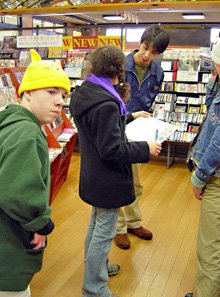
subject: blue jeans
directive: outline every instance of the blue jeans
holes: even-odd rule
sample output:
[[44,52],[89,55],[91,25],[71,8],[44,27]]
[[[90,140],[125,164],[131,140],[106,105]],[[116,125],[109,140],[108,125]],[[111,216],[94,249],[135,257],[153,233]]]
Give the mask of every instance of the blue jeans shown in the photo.
[[108,256],[110,251],[112,240],[116,234],[116,226],[118,215],[118,208],[112,209],[108,209],[93,207],[86,237],[85,244],[85,252],[84,273],[84,277],[82,291],[82,297],[110,297],[111,292],[108,286],[108,272],[107,268]]

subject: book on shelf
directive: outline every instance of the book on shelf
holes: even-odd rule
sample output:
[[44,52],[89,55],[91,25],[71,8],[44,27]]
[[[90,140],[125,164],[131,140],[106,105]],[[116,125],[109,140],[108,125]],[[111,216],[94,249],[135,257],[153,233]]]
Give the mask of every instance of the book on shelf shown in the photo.
[[177,96],[176,103],[183,104],[187,104],[188,102],[189,97],[181,96]]
[[199,113],[200,111],[200,107],[198,106],[189,106],[188,109],[188,113]]
[[176,83],[176,90],[177,92],[190,93],[196,93],[198,92],[198,88],[197,84],[193,84],[181,83]]
[[170,140],[174,141],[183,142],[191,142],[195,136],[197,134],[195,133],[188,132],[176,131],[170,138]]
[[187,131],[188,125],[188,123],[187,122],[183,122],[175,121],[176,122],[171,122],[177,127],[177,131]]
[[164,110],[169,111],[171,112],[173,109],[173,102],[165,102],[164,106]]
[[68,55],[68,57],[65,64],[65,68],[64,69],[68,76],[71,77],[78,77],[78,78],[82,77],[82,72],[84,65],[86,54],[86,52],[77,52],[73,50],[69,50]]
[[14,59],[3,59],[5,60],[0,60],[0,67],[3,68],[14,68],[16,65],[16,60]]
[[56,157],[62,153],[63,148],[48,148],[49,156],[50,163],[52,163],[56,158]]
[[210,55],[201,54],[200,57],[200,71],[212,71],[214,67],[214,64],[212,60]]
[[178,70],[177,73],[177,81],[182,81],[197,82],[198,80],[198,71],[182,71]]
[[177,59],[179,60],[178,67],[181,70],[191,70],[198,71],[200,63],[200,58],[201,50],[200,48],[196,49],[176,48],[168,48],[163,54],[163,59]]
[[9,87],[9,91],[10,95],[11,103],[14,103],[18,101],[18,98],[17,93],[15,87]]
[[161,61],[161,66],[164,71],[171,71],[172,69],[172,61]]
[[199,125],[189,125],[188,128],[188,132],[197,133],[199,129]]
[[185,105],[177,105],[174,107],[174,111],[177,112],[183,113],[186,112],[187,106]]
[[2,88],[0,88],[0,108],[1,110],[5,108],[7,104],[5,98],[4,93]]
[[188,104],[193,104],[197,105],[201,104],[201,98],[199,97],[200,98],[196,97],[188,97]]
[[19,84],[20,84],[24,74],[23,72],[18,72],[20,71],[14,73]]
[[204,115],[207,111],[206,105],[204,104],[203,103],[200,107],[200,113],[204,113]]
[[202,73],[202,83],[208,83],[210,75],[209,73]]
[[161,87],[161,91],[174,91],[174,82],[170,81],[167,82],[163,81]]
[[163,81],[168,81],[168,82],[173,80],[173,72],[164,72],[164,77]]
[[31,56],[30,51],[25,50],[27,51],[22,50],[20,53],[19,62],[19,67],[25,67],[29,66],[29,65],[31,61]]
[[164,104],[163,103],[159,104],[161,103],[155,103],[154,108],[156,110],[163,110],[164,108]]

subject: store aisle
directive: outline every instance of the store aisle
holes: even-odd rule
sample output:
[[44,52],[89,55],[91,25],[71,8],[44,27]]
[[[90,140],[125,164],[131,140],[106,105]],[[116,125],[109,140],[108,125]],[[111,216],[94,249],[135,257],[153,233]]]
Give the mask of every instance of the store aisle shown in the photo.
[[[144,227],[148,227],[154,234],[154,239],[150,242],[141,240],[130,234],[131,244],[130,250],[122,250],[113,245],[110,260],[122,266],[120,274],[110,279],[110,288],[121,297],[183,297],[185,293],[192,290],[196,271],[196,264],[195,245],[199,214],[200,202],[193,198],[190,181],[190,174],[183,163],[175,163],[170,169],[166,169],[165,161],[153,161],[141,166],[141,176],[144,187],[144,193],[140,205],[142,209]],[[55,231],[51,234],[45,256],[44,265],[42,271],[36,275],[31,284],[32,297],[80,297],[83,268],[83,258],[84,240],[90,213],[90,207],[78,198],[78,186],[79,164],[80,157],[78,153],[74,153],[67,181],[58,194],[52,206],[53,210],[52,215],[56,226]]]

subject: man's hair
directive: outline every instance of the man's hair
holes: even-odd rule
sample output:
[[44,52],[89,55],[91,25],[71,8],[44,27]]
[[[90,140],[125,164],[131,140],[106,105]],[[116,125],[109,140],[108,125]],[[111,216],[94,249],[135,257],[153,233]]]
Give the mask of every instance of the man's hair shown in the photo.
[[142,35],[140,42],[143,43],[148,44],[152,43],[154,50],[159,53],[163,53],[166,49],[169,43],[169,36],[167,32],[164,29],[157,25],[152,25],[148,26]]
[[117,76],[119,81],[119,85],[117,89],[118,92],[124,101],[125,100],[129,97],[129,86],[125,81],[125,69],[124,71],[125,58],[124,54],[120,48],[113,46],[109,45],[111,46],[102,46],[95,50],[91,56],[90,61],[90,65],[91,67],[90,72],[91,72],[97,76],[101,76],[106,77],[113,78]]

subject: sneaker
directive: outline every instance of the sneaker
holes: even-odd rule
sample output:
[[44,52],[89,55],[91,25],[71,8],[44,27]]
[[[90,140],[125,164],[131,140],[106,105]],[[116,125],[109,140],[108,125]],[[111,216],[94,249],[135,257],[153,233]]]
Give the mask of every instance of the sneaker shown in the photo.
[[130,241],[128,237],[128,234],[126,233],[122,234],[116,234],[115,238],[114,239],[115,242],[118,247],[122,249],[129,249],[130,247]]
[[130,228],[126,229],[129,231],[127,232],[135,235],[142,239],[146,240],[150,240],[154,237],[153,236],[152,232],[148,230],[142,226],[141,226],[137,228]]
[[184,296],[187,297],[193,297],[193,293],[188,293]]
[[111,276],[117,275],[120,271],[120,266],[116,264],[110,264],[112,265],[108,265],[108,275]]

